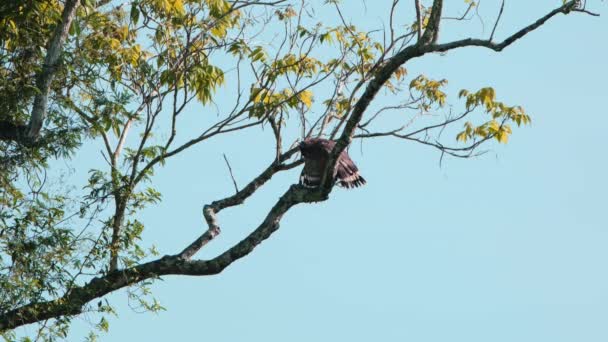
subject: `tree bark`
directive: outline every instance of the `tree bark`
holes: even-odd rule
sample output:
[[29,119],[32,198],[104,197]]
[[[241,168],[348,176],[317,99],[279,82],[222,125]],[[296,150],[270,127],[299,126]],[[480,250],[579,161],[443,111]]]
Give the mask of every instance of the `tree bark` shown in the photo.
[[38,75],[36,85],[40,93],[35,97],[28,129],[28,138],[33,140],[38,137],[46,115],[51,82],[56,71],[56,67],[65,42],[67,38],[70,27],[80,2],[80,0],[67,0],[62,14],[62,21],[57,27],[48,48],[41,73]]

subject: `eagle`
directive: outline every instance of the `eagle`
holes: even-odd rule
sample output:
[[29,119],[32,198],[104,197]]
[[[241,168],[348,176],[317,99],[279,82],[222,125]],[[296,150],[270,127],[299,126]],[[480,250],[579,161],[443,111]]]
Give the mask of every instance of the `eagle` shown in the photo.
[[[316,187],[320,185],[323,174],[331,152],[337,142],[331,140],[319,138],[308,138],[299,143],[299,149],[304,159],[305,164],[300,177],[300,184],[307,187]],[[366,183],[365,179],[360,175],[357,167],[349,156],[346,150],[341,152],[337,162],[333,174],[334,179],[341,187],[352,188],[361,186]]]

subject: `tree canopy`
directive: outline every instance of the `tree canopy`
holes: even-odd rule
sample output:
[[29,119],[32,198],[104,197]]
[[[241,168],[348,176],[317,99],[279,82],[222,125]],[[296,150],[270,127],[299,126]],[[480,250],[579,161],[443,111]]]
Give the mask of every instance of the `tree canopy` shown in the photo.
[[[500,39],[495,34],[502,18],[504,0],[486,38],[443,39],[440,29],[445,20],[468,20],[478,3],[469,0],[448,5],[464,14],[449,18],[442,0],[389,1],[384,25],[375,31],[355,26],[343,13],[344,2],[193,0],[137,0],[133,1],[89,0],[24,0],[0,3],[0,263],[0,331],[5,339],[12,340],[14,328],[34,323],[39,325],[38,338],[50,340],[65,337],[72,318],[85,312],[113,313],[111,302],[101,299],[108,293],[124,288],[147,311],[163,309],[149,293],[148,284],[165,275],[212,276],[246,255],[276,231],[284,214],[297,204],[327,201],[334,185],[331,176],[338,155],[355,139],[388,138],[404,140],[434,148],[444,157],[467,158],[483,154],[483,145],[508,142],[514,128],[531,123],[531,117],[522,106],[503,102],[492,87],[463,90],[448,97],[445,79],[435,79],[407,68],[408,61],[430,55],[473,46],[499,52],[562,14],[591,14],[580,1],[560,1],[542,17]],[[150,223],[138,221],[137,212],[162,200],[154,185],[154,171],[189,149],[222,135],[235,140],[244,130],[257,130],[262,134],[271,134],[276,144],[272,151],[260,149],[260,158],[268,159],[268,166],[235,193],[201,207],[205,225],[200,236],[175,254],[160,256],[152,245],[163,241],[141,241],[141,233]],[[221,233],[218,212],[241,205],[276,174],[302,165],[296,143],[311,136],[337,140],[321,186],[313,189],[287,184],[283,194],[246,238],[210,260],[195,259],[196,253]],[[91,166],[86,184],[68,184],[78,190],[50,186],[49,178],[57,178],[53,166],[59,161],[70,164],[83,146],[101,143],[100,166]],[[195,136],[180,135],[180,127],[188,126],[187,108],[194,108],[209,124]],[[335,12],[336,22],[319,22],[314,13],[321,10]],[[107,330],[107,321],[102,318],[97,328]]]

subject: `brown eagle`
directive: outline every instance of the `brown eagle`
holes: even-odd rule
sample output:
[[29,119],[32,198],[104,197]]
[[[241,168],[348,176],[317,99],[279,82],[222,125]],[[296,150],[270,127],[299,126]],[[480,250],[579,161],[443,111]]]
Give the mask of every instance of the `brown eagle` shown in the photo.
[[[319,186],[330,154],[336,143],[335,141],[318,138],[307,138],[298,145],[305,162],[300,178],[300,184],[309,187],[314,187]],[[346,150],[343,150],[338,159],[333,173],[334,179],[341,187],[350,188],[361,186],[366,183],[365,179],[360,175],[356,166],[349,156]]]

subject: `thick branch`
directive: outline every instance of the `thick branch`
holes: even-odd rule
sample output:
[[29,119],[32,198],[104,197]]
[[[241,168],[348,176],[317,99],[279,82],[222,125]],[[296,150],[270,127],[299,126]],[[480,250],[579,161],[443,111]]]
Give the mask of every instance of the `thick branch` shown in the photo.
[[36,86],[39,91],[34,100],[33,106],[28,129],[28,138],[33,140],[37,138],[42,127],[47,111],[47,105],[51,82],[56,71],[56,67],[66,39],[68,34],[69,28],[79,5],[80,0],[67,0],[64,7],[61,23],[57,27],[48,48],[41,72],[37,78]]
[[290,208],[299,203],[320,201],[327,199],[318,192],[296,185],[292,185],[273,207],[264,220],[250,235],[220,255],[210,260],[188,260],[184,258],[180,254],[169,256],[130,268],[112,272],[101,278],[95,278],[84,286],[74,288],[64,296],[56,300],[26,305],[0,315],[0,333],[20,326],[66,315],[75,315],[81,313],[85,304],[109,293],[147,279],[155,278],[165,275],[181,275],[200,276],[213,275],[219,273],[234,262],[252,252],[254,248],[279,228],[279,223],[283,216]]
[[208,230],[179,254],[180,258],[189,259],[216,236],[221,232],[220,227],[217,221],[216,214],[226,208],[242,204],[248,198],[259,188],[272,178],[273,175],[280,171],[290,169],[301,164],[301,160],[287,165],[281,163],[287,160],[299,150],[294,148],[281,155],[278,160],[273,161],[271,165],[242,189],[233,195],[204,206],[203,211],[203,215],[208,226]]
[[441,17],[442,10],[443,4],[443,0],[434,0],[429,20],[426,28],[421,40],[417,43],[422,44],[434,44],[438,39]]

